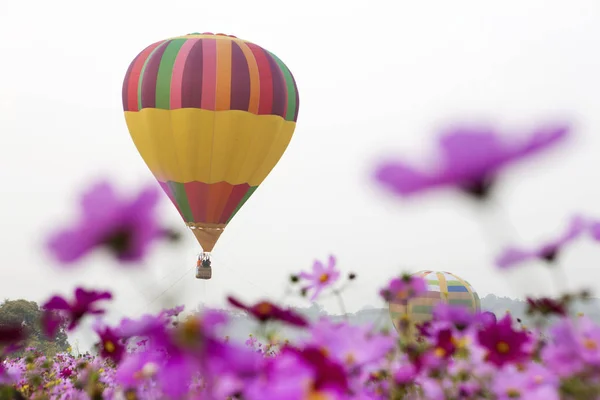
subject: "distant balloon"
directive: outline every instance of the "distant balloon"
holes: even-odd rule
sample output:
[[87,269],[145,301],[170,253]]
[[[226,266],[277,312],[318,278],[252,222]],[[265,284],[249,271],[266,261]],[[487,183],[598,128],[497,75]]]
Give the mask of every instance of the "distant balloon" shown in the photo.
[[399,330],[399,321],[404,317],[409,317],[412,324],[422,323],[431,320],[433,316],[433,310],[436,305],[440,303],[445,303],[451,306],[462,306],[473,312],[480,311],[480,298],[468,282],[449,272],[438,272],[425,270],[416,273],[412,276],[419,276],[427,281],[428,288],[427,292],[405,303],[391,301],[389,305],[389,312],[396,330]]
[[211,252],[227,225],[272,170],[286,149],[294,132],[299,109],[299,96],[294,78],[284,63],[272,53],[250,42],[223,34],[194,33],[157,42],[145,48],[131,63],[124,79],[122,96],[126,122],[134,143],[143,159],[163,189],[169,197],[205,252]]

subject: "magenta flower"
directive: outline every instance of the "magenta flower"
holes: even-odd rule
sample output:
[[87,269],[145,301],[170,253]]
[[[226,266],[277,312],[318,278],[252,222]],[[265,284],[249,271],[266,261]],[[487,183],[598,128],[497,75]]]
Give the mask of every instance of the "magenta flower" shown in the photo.
[[456,352],[456,347],[452,332],[450,329],[445,329],[438,331],[435,339],[434,350],[434,354],[439,357],[447,359],[451,357]]
[[535,259],[543,260],[550,264],[556,262],[557,258],[564,247],[581,236],[586,230],[589,224],[587,220],[580,216],[573,217],[567,230],[562,235],[555,239],[533,249],[521,249],[514,247],[509,247],[496,259],[496,264],[499,268],[506,269],[527,261]]
[[265,301],[259,302],[252,306],[248,306],[230,295],[228,298],[228,302],[235,307],[244,310],[252,315],[261,322],[265,322],[271,320],[284,322],[291,325],[301,327],[308,326],[308,322],[300,315],[289,310],[285,310],[272,303]]
[[407,196],[444,186],[454,186],[479,199],[486,198],[499,171],[508,164],[530,156],[556,144],[567,136],[569,128],[563,125],[549,125],[535,131],[523,140],[502,138],[499,133],[490,128],[482,128],[462,126],[447,130],[438,139],[441,153],[437,158],[441,160],[440,164],[427,171],[421,171],[402,161],[387,162],[380,165],[376,171],[376,179],[391,191],[401,196]]
[[166,335],[166,328],[169,321],[162,313],[157,316],[146,314],[140,317],[139,319],[135,320],[127,318],[122,319],[119,325],[115,330],[118,336],[122,338],[129,338],[138,336],[143,337],[148,336],[153,337]]
[[15,344],[22,341],[26,339],[28,335],[23,325],[19,324],[13,324],[1,325],[0,323],[0,346],[5,346]]
[[488,311],[484,311],[486,312],[481,313],[481,323],[485,326],[491,325],[495,325],[497,323],[497,319],[496,315],[492,312]]
[[314,377],[310,387],[310,391],[308,397],[325,398],[329,395],[335,398],[343,398],[342,396],[347,393],[349,389],[349,385],[347,377],[343,367],[338,363],[329,358],[317,347],[308,347],[301,349],[290,347],[286,347],[281,351],[291,353],[295,355],[304,363],[310,366],[314,373]]
[[66,379],[70,377],[73,373],[72,369],[69,368],[69,367],[65,367],[61,369],[59,374],[61,378],[65,378]]
[[50,338],[54,338],[58,332],[61,325],[65,319],[59,312],[47,310],[42,313],[41,318],[41,323],[44,334]]
[[336,269],[336,260],[334,256],[330,256],[326,268],[320,260],[314,261],[312,273],[301,272],[298,277],[307,281],[308,281],[308,285],[302,289],[306,292],[314,290],[311,299],[313,302],[324,289],[334,284],[340,277],[340,271]]
[[[69,322],[68,330],[74,329],[85,315],[90,314],[103,314],[106,310],[94,307],[98,301],[112,299],[112,295],[110,292],[88,291],[82,288],[75,289],[75,296],[74,301],[70,302],[59,296],[54,296],[42,306],[45,312],[58,311],[65,314]],[[46,326],[45,330],[50,337],[54,337],[56,332],[52,333],[51,328],[55,328],[54,323],[50,326]],[[44,321],[54,321],[50,318],[44,318]]]
[[115,363],[119,363],[123,357],[125,353],[125,346],[122,344],[120,336],[119,338],[112,329],[106,326],[104,329],[98,332],[98,334],[100,337],[100,355],[104,358],[108,358],[112,359]]
[[424,278],[413,275],[405,274],[400,278],[395,278],[390,281],[387,288],[381,290],[380,295],[388,302],[405,302],[422,294],[427,291],[427,284]]
[[91,251],[100,247],[108,249],[120,262],[134,262],[142,259],[151,243],[157,239],[166,237],[167,233],[156,221],[156,207],[158,203],[160,194],[154,186],[149,187],[141,191],[135,199],[125,199],[119,198],[114,189],[109,183],[102,182],[93,186],[83,194],[81,202],[82,216],[78,224],[55,233],[51,236],[48,242],[48,247],[52,254],[61,262],[66,264],[75,262]]
[[512,327],[512,319],[508,313],[504,318],[494,324],[484,326],[477,334],[478,343],[487,350],[486,360],[491,363],[498,366],[502,366],[506,364],[524,361],[529,355],[525,349],[530,340],[530,338],[526,332],[514,330]]

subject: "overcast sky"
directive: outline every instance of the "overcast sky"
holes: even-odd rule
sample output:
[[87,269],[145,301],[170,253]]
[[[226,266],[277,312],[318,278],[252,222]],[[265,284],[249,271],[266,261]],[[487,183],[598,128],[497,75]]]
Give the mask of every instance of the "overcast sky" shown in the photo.
[[[539,294],[552,286],[548,275],[539,265],[509,279],[495,271],[489,262],[498,243],[488,246],[476,209],[457,195],[443,194],[409,202],[388,198],[370,179],[375,161],[394,154],[415,158],[432,148],[432,138],[443,124],[460,121],[490,121],[513,132],[525,131],[543,121],[564,120],[573,122],[578,137],[568,147],[509,171],[498,194],[502,209],[496,220],[511,222],[513,231],[502,231],[516,242],[534,243],[561,231],[571,213],[581,212],[600,217],[600,4],[596,0],[567,2],[554,0],[464,1],[282,1],[278,0],[178,1],[137,0],[96,2],[35,0],[0,2],[0,77],[0,175],[2,183],[0,296],[42,301],[53,293],[70,293],[74,284],[113,289],[117,297],[110,310],[113,318],[181,303],[193,309],[200,303],[222,306],[225,294],[233,293],[248,301],[281,297],[289,273],[311,267],[313,260],[335,254],[343,271],[355,271],[360,279],[344,294],[350,311],[381,304],[376,293],[394,273],[427,269],[451,271],[468,280],[482,296],[490,292],[511,296],[523,295],[522,287]],[[164,38],[200,31],[224,32],[252,41],[277,54],[293,72],[300,91],[300,112],[295,136],[279,164],[228,227],[214,251],[212,281],[194,280],[192,269],[199,247],[165,195],[161,209],[164,222],[181,228],[187,240],[176,248],[158,247],[140,270],[124,273],[102,255],[92,256],[73,271],[58,270],[42,246],[49,230],[74,220],[80,190],[106,176],[127,192],[155,182],[135,148],[125,125],[121,102],[121,84],[129,63],[145,46]],[[564,264],[572,286],[586,284],[600,290],[600,248],[585,240],[565,252]],[[337,312],[335,302],[326,301],[327,310]],[[166,295],[148,304],[176,281]]]

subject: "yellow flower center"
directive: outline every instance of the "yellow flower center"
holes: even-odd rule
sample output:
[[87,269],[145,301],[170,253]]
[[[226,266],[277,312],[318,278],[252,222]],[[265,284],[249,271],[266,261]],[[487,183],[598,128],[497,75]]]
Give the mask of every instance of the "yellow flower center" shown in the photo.
[[110,340],[105,342],[104,347],[107,352],[110,353],[114,352],[116,348],[114,343]]
[[404,289],[403,290],[399,290],[395,292],[395,298],[400,300],[405,299],[407,298],[409,294],[408,290]]
[[542,375],[538,375],[534,376],[534,381],[536,384],[540,384],[543,383],[544,380]]
[[256,306],[256,308],[259,314],[266,315],[270,314],[272,312],[273,308],[270,304],[266,302],[262,302]]
[[438,347],[434,350],[434,354],[438,357],[441,358],[445,356],[446,354],[446,350],[440,347]]
[[507,353],[510,349],[509,345],[505,342],[502,341],[497,343],[496,348],[498,352],[503,354]]
[[585,339],[584,342],[584,347],[589,350],[597,350],[598,346],[597,342],[591,339]]
[[355,363],[356,361],[356,359],[352,353],[346,354],[345,361],[347,365],[351,365]]
[[319,349],[322,354],[326,357],[328,357],[329,353],[328,349],[324,347],[322,347]]
[[329,274],[325,273],[324,273],[320,275],[319,279],[320,283],[326,283],[329,279]]
[[329,398],[326,394],[321,392],[316,391],[312,391],[307,395],[306,400],[328,400]]
[[510,388],[508,389],[507,389],[506,393],[509,398],[519,398],[520,396],[520,391],[514,388]]

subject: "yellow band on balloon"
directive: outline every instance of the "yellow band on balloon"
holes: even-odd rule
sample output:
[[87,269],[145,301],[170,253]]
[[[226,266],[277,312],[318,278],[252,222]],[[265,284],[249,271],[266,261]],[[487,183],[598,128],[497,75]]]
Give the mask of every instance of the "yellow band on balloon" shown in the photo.
[[215,111],[191,108],[170,110],[147,108],[136,112],[129,111],[125,112],[126,121],[133,140],[140,154],[156,178],[162,182],[171,181],[183,183],[195,181],[209,184],[223,182],[234,185],[246,183],[252,187],[260,185],[282,156],[292,138],[296,123],[275,115],[259,115],[237,110]]

